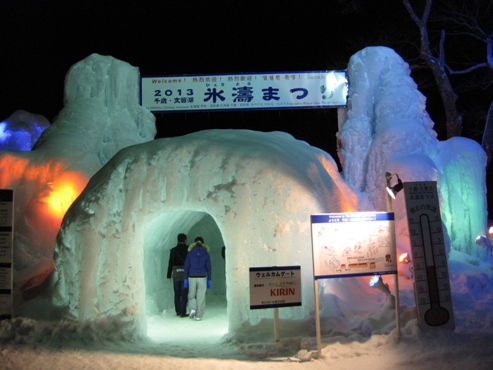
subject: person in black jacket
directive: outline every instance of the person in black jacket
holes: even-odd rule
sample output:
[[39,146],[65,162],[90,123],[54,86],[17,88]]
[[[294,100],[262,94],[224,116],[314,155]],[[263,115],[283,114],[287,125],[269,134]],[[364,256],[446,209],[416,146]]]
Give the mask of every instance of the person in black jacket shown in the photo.
[[184,287],[184,267],[186,258],[188,253],[187,236],[181,232],[177,237],[178,244],[170,250],[170,254],[167,273],[168,281],[171,281],[171,277],[173,277],[174,291],[174,303],[176,315],[182,317],[189,317],[186,313],[188,298],[188,287]]

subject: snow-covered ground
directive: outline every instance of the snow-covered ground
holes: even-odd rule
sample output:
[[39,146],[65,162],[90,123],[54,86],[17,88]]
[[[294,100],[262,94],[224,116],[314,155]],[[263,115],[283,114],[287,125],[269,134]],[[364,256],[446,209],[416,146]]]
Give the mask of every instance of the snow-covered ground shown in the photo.
[[[258,338],[253,331],[246,333],[242,342],[231,340],[227,334],[227,315],[226,302],[223,298],[209,296],[204,320],[199,322],[177,317],[172,310],[148,317],[148,338],[132,341],[105,334],[111,332],[111,324],[103,320],[92,327],[80,327],[68,321],[40,321],[19,318],[12,321],[3,321],[0,325],[0,368],[5,369],[168,369],[328,369],[489,369],[493,368],[493,351],[491,347],[493,340],[493,276],[491,265],[457,252],[451,254],[450,269],[456,330],[439,329],[424,333],[419,327],[415,315],[412,281],[403,275],[399,277],[401,316],[401,339],[397,338],[395,327],[395,311],[387,307],[384,295],[378,291],[375,297],[379,304],[376,310],[359,315],[345,316],[353,328],[341,330],[336,319],[322,319],[322,356],[318,358],[316,334],[305,336],[292,335],[296,330],[280,320],[280,341],[274,341],[274,331],[271,337]],[[366,294],[353,294],[351,298],[362,314],[375,305]],[[393,293],[392,278],[384,277]],[[315,321],[306,324],[315,327]]]

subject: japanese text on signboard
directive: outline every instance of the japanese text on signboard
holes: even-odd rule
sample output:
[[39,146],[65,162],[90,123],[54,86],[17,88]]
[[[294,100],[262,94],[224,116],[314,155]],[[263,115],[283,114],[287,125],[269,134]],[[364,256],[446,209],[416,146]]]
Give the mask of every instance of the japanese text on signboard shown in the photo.
[[250,268],[250,308],[253,309],[278,307],[301,306],[301,283],[300,266],[275,267],[260,267]]
[[141,105],[152,111],[172,111],[176,112],[185,111],[225,110],[318,108],[345,106],[347,101],[348,83],[345,71],[322,71],[316,72],[255,73],[232,75],[198,75],[141,77]]

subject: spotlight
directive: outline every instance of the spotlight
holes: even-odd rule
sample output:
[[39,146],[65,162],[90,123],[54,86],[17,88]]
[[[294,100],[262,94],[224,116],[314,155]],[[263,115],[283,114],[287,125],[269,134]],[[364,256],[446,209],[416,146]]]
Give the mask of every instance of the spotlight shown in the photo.
[[492,252],[493,248],[493,246],[489,239],[484,235],[479,235],[476,239],[475,243],[483,247],[486,251],[491,252]]
[[384,284],[380,274],[375,274],[371,279],[369,283],[370,287],[375,288],[386,295],[386,299],[391,308],[395,308],[395,298],[391,293],[388,284]]
[[475,243],[481,246],[486,250],[487,254],[487,259],[490,259],[492,264],[491,267],[492,271],[493,269],[493,246],[489,239],[489,238],[484,235],[479,235],[476,239]]
[[383,280],[380,275],[377,274],[372,277],[369,283],[370,287],[375,288],[383,293],[387,295],[389,295],[391,294],[388,284],[384,284],[383,281]]
[[397,178],[397,184],[391,188],[390,184],[390,180],[392,179],[393,174],[391,174],[387,172],[386,173],[387,185],[386,189],[389,195],[394,199],[396,198],[396,194],[403,189],[403,183],[402,181],[397,174],[394,174]]

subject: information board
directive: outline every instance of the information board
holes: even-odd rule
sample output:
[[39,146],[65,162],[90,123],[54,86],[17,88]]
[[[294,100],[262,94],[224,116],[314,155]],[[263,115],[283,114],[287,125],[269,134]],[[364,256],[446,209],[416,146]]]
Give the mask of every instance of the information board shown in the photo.
[[455,328],[447,258],[439,203],[436,182],[432,181],[424,182],[405,182],[404,185],[412,259],[414,274],[414,284],[419,326],[424,330],[434,327],[442,327]]
[[335,213],[311,215],[312,231],[312,239],[314,270],[315,279],[339,277],[372,275],[377,274],[397,274],[397,268],[394,227],[394,214],[390,212],[353,212],[349,213]]
[[345,71],[315,71],[313,72],[280,72],[201,75],[161,76],[141,76],[141,105],[151,111],[158,112],[172,112],[226,110],[243,110],[317,108],[347,106],[348,80]]
[[273,267],[253,267],[249,269],[250,295],[250,309],[258,309],[282,307],[301,306],[301,273],[300,266],[290,266],[280,267],[277,266]]
[[13,305],[12,292],[13,282],[12,277],[13,273],[12,268],[13,228],[13,190],[5,189],[0,189],[0,319],[10,319],[12,315],[12,303]]

